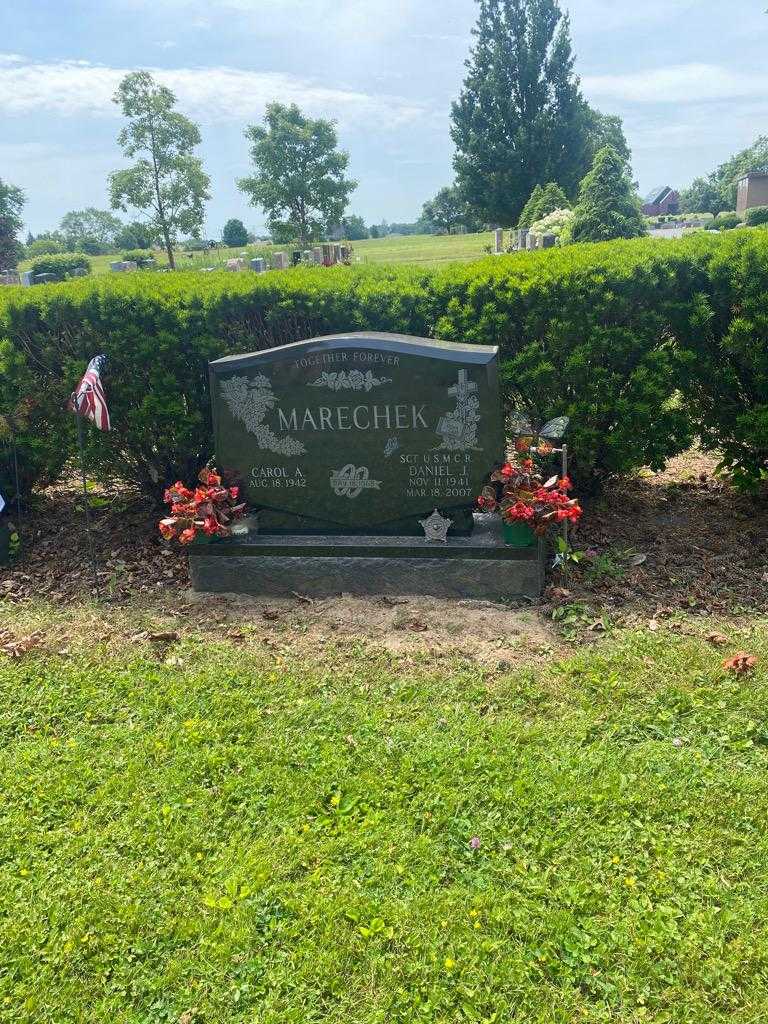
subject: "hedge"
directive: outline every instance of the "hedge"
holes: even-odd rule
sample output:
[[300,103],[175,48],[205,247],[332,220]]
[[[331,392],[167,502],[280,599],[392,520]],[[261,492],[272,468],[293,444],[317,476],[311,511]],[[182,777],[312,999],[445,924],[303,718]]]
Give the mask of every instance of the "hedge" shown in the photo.
[[[104,350],[110,359],[106,383],[114,427],[110,435],[87,431],[91,470],[133,481],[156,498],[163,486],[179,477],[189,479],[211,452],[207,362],[222,355],[266,348],[322,334],[356,330],[390,331],[500,346],[504,397],[508,408],[525,409],[539,422],[564,412],[573,420],[569,440],[582,486],[647,464],[657,469],[688,445],[697,431],[711,444],[732,438],[730,462],[754,475],[768,430],[761,418],[760,389],[765,363],[765,324],[759,309],[768,257],[768,233],[744,229],[728,237],[701,233],[676,241],[641,239],[495,257],[436,271],[379,267],[300,268],[268,275],[184,272],[153,275],[122,275],[68,282],[43,289],[5,289],[0,295],[0,332],[10,341],[0,359],[6,382],[0,393],[0,405],[31,395],[39,434],[59,440],[50,461],[38,466],[41,480],[57,473],[62,451],[73,452],[72,416],[64,411],[65,401],[91,355]],[[749,439],[730,413],[713,411],[718,378],[711,368],[732,364],[739,388],[749,378],[757,389],[751,408]],[[735,298],[748,304],[748,321],[732,312]],[[747,358],[742,350],[752,336],[759,342]],[[694,372],[696,352],[711,369]]]

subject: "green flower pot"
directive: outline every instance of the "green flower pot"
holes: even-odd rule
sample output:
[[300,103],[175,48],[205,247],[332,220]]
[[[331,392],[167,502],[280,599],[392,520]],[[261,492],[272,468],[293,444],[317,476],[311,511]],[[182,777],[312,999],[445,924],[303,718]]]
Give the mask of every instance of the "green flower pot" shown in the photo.
[[531,528],[525,522],[509,522],[503,521],[503,535],[505,544],[512,547],[519,548],[524,548],[532,546],[536,543],[536,536]]

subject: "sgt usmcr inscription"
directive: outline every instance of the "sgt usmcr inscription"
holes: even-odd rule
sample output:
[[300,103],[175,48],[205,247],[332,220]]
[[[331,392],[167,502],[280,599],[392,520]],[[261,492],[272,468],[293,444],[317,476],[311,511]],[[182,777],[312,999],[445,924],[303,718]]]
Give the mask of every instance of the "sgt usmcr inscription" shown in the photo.
[[497,350],[493,347],[456,344],[397,335],[357,333],[315,339],[247,355],[227,357],[209,364],[218,466],[241,482],[248,501],[255,507],[290,513],[340,530],[374,528],[432,512],[471,507],[486,476],[503,451],[504,437],[497,376]]

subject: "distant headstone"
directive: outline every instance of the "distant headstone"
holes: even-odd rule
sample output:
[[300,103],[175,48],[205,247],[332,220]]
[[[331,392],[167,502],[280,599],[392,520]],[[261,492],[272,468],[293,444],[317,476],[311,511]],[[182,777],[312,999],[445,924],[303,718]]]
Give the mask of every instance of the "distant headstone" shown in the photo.
[[273,254],[273,268],[281,270],[288,268],[288,254],[281,252]]
[[494,250],[495,254],[501,254],[503,251],[504,230],[500,228],[496,228],[494,234]]
[[261,257],[257,257],[250,260],[250,266],[252,270],[258,273],[263,273],[266,269],[266,260]]
[[124,272],[126,268],[124,261],[114,261],[109,263],[111,272]]
[[42,273],[33,275],[33,284],[37,285],[42,284],[53,283],[59,280],[56,274],[49,273]]
[[349,247],[342,245],[340,248],[340,260],[342,263],[349,264],[351,257],[351,251]]
[[394,335],[350,334],[310,340],[251,354],[221,358],[210,364],[217,467],[242,485],[245,499],[254,506],[303,519],[331,532],[376,531],[386,525],[445,510],[471,508],[487,476],[504,451],[504,432],[498,385],[497,348]]
[[335,262],[333,250],[333,246],[330,244],[324,243],[322,247],[323,253],[323,266],[332,266]]
[[342,246],[339,244],[333,244],[333,259],[334,263],[342,262]]
[[303,251],[303,263],[310,265],[314,263],[314,257],[313,250],[309,249]]
[[5,285],[19,285],[21,282],[21,278],[19,272],[15,270],[8,270],[0,272],[0,284]]
[[21,285],[25,287],[30,287],[33,283],[33,279],[34,275],[32,271],[25,271],[21,273]]
[[527,245],[528,229],[518,229],[516,232],[516,246],[518,250],[526,249]]
[[538,240],[537,236],[533,233],[529,232],[526,239],[526,249],[533,250],[537,248]]
[[315,265],[323,265],[324,261],[323,256],[323,246],[315,246],[312,251]]
[[300,265],[302,261],[302,252],[299,250],[294,250],[291,255],[291,265],[295,267]]
[[541,239],[541,247],[545,249],[555,246],[557,241],[557,236],[553,234],[544,234]]
[[245,269],[246,261],[242,258],[232,258],[227,260],[225,266],[228,271],[236,272]]
[[76,278],[84,277],[87,276],[88,272],[87,268],[83,267],[77,267],[70,271],[70,276]]

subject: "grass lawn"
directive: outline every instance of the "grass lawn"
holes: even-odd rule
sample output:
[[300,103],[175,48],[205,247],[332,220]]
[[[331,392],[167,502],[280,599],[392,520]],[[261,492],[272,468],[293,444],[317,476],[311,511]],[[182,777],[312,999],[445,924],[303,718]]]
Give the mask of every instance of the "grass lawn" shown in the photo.
[[[0,777],[0,1020],[12,1022],[146,1024],[449,1022],[756,1022],[768,1015],[768,674],[768,633],[762,621],[716,649],[704,639],[712,624],[687,618],[679,628],[616,633],[564,660],[544,654],[493,671],[459,655],[390,653],[352,638],[325,637],[308,645],[290,631],[265,638],[264,624],[180,629],[180,639],[151,644],[156,618],[116,609],[86,611],[76,630],[64,609],[2,604],[3,628],[44,628],[44,646],[15,661],[0,654]],[[760,658],[755,672],[736,677],[721,668],[723,656],[744,648]]]
[[[352,243],[353,261],[364,263],[409,263],[427,266],[434,266],[454,262],[465,262],[485,256],[484,248],[493,244],[493,232],[475,234],[443,236],[422,235],[416,236],[390,236],[379,239],[369,239]],[[191,259],[181,250],[176,255],[178,269],[199,269],[205,267],[222,265],[226,260],[247,253],[249,257],[260,256],[271,257],[272,253],[291,251],[292,246],[275,246],[267,245],[250,245],[240,248],[221,248],[208,253],[194,253]],[[90,256],[94,276],[110,273],[109,263],[122,258],[118,255]],[[167,258],[159,251],[155,253],[159,264],[167,264]],[[29,269],[31,261],[27,260],[20,264],[20,270]]]

